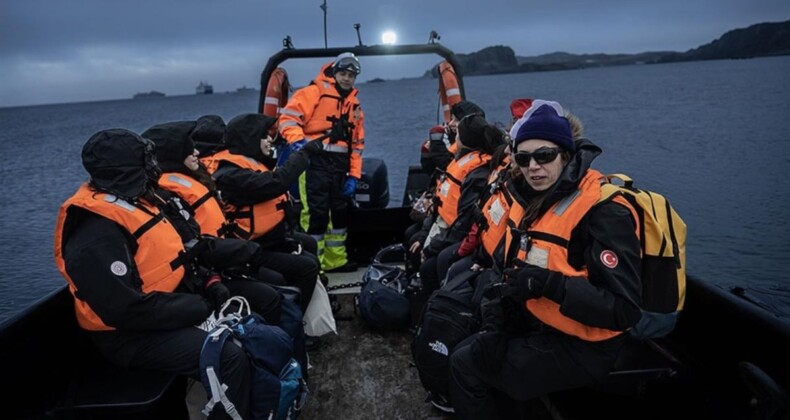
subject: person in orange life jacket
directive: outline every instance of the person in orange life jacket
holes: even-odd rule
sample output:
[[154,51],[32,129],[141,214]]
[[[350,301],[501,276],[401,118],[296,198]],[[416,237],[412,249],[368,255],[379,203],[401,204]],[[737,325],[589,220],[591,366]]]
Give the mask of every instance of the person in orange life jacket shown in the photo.
[[300,197],[302,205],[308,205],[303,209],[301,224],[305,231],[317,240],[322,268],[326,271],[356,271],[356,263],[349,261],[345,246],[349,214],[357,182],[361,175],[364,144],[364,117],[354,84],[361,71],[360,63],[352,53],[342,53],[333,62],[324,64],[319,73],[310,85],[296,91],[280,115],[278,127],[280,134],[290,145],[292,151],[298,150],[309,139],[323,138],[328,153],[312,158],[303,180],[305,197]]
[[[450,400],[458,419],[489,418],[504,406],[501,400],[494,404],[495,394],[522,402],[555,391],[589,385],[607,376],[627,338],[625,332],[640,320],[641,288],[641,262],[640,233],[635,210],[622,198],[600,202],[601,174],[590,167],[602,150],[587,139],[573,139],[571,126],[579,120],[566,114],[557,102],[536,100],[532,107],[511,129],[514,153],[512,157],[518,168],[507,187],[514,200],[508,217],[516,229],[506,232],[506,253],[513,257],[506,263],[504,282],[487,290],[490,301],[483,303],[483,330],[457,347],[450,359]],[[519,310],[520,320],[506,318],[508,301]]]
[[[423,195],[417,199],[421,201],[412,204],[421,206],[421,212],[415,212],[416,217],[412,215],[414,223],[405,230],[403,246],[408,250],[416,239],[412,240],[412,236],[421,231],[424,220],[433,214],[433,195],[436,182],[454,156],[448,149],[450,145],[446,125],[436,125],[430,129],[428,139],[421,144],[420,153],[420,162],[423,172],[431,177]],[[416,271],[421,263],[420,253],[409,253],[405,270],[410,274]],[[423,235],[419,241],[425,240]],[[427,235],[427,231],[422,234]]]
[[299,152],[291,154],[285,164],[272,172],[275,162],[271,155],[271,139],[267,132],[277,120],[270,117],[255,113],[236,116],[228,122],[225,134],[225,143],[228,149],[215,155],[219,165],[212,175],[220,191],[223,202],[227,205],[226,214],[228,218],[235,221],[237,228],[235,234],[239,237],[252,240],[260,244],[262,249],[262,265],[283,275],[288,284],[298,287],[301,293],[300,302],[304,311],[312,296],[320,267],[317,255],[317,244],[309,235],[289,230],[284,215],[284,207],[287,203],[287,192],[289,187],[307,167],[309,160],[324,153],[322,141],[309,141]]
[[490,124],[480,115],[474,114],[463,118],[458,125],[459,134],[456,143],[460,146],[454,160],[448,165],[445,175],[439,180],[435,195],[438,202],[435,219],[422,248],[423,261],[420,267],[420,276],[426,292],[439,288],[439,282],[445,275],[451,259],[455,257],[458,244],[466,235],[476,217],[476,204],[485,189],[490,170],[488,165],[492,154],[505,143],[505,137],[502,131]]
[[[60,208],[55,235],[55,257],[58,267],[74,297],[75,313],[79,324],[87,333],[103,357],[123,367],[172,372],[199,379],[199,358],[207,332],[196,327],[230,294],[218,277],[199,268],[189,259],[178,232],[157,206],[159,199],[154,196],[153,188],[160,174],[151,142],[128,130],[113,129],[96,132],[82,148],[82,162],[90,177]],[[228,345],[222,351],[221,366],[229,397],[243,417],[249,414],[250,365],[244,351],[236,345]],[[217,409],[210,419],[231,418]],[[202,291],[202,296],[191,291],[197,285]]]
[[[458,145],[456,141],[458,122],[466,116],[475,114],[485,117],[483,109],[473,102],[464,100],[454,105],[451,109],[451,119],[444,128],[445,132],[442,141],[450,156],[450,160],[439,159],[435,160],[436,166],[432,167],[425,165],[434,162],[421,160],[421,164],[426,172],[431,168],[430,174],[432,178],[427,188],[432,195],[438,179],[448,165],[458,153]],[[407,250],[407,270],[411,272],[411,267],[420,267],[424,257],[420,251],[428,235],[433,220],[429,218],[420,223],[413,224],[404,232],[404,245]],[[432,169],[433,168],[440,169],[441,173]],[[434,145],[440,149],[438,142]]]
[[[158,163],[163,172],[159,179],[159,187],[177,196],[185,203],[183,207],[188,219],[192,218],[197,224],[201,235],[223,238],[213,242],[209,250],[224,258],[213,258],[216,262],[211,268],[232,274],[249,275],[270,284],[287,284],[281,273],[261,266],[260,246],[256,243],[238,239],[224,239],[232,229],[222,210],[216,185],[211,176],[198,158],[199,154],[192,138],[197,123],[190,121],[160,123],[145,131],[142,136],[153,141],[156,146],[156,152]],[[242,293],[254,306],[256,301],[250,297],[253,293]]]
[[[490,163],[491,171],[485,193],[481,197],[480,216],[470,229],[469,233],[462,241],[457,250],[457,259],[448,270],[447,277],[451,278],[463,271],[470,269],[477,271],[487,268],[493,268],[501,274],[502,267],[494,267],[494,262],[500,262],[505,257],[501,254],[503,245],[499,243],[506,228],[506,219],[510,198],[503,186],[509,177],[511,163],[509,144],[501,149],[495,152]],[[512,100],[509,106],[511,114],[511,121],[507,129],[509,131],[515,123],[532,105],[533,100],[529,98],[521,98]],[[573,138],[581,138],[581,125],[577,125],[579,130],[573,132]]]

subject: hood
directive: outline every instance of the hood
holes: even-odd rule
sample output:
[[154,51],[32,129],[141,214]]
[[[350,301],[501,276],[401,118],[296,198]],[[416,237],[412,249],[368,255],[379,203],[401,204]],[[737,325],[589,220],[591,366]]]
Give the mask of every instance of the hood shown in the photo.
[[142,133],[142,137],[149,139],[155,143],[157,160],[161,169],[165,172],[177,172],[189,174],[192,172],[183,163],[186,157],[193,154],[195,149],[195,145],[190,135],[194,129],[196,123],[193,121],[180,121],[160,124],[153,126]]
[[157,164],[153,142],[125,129],[110,129],[100,131],[91,136],[82,148],[82,161],[84,167],[91,177],[90,182],[93,187],[100,191],[115,195],[125,200],[133,202],[144,193],[150,184],[159,178],[161,171]]
[[276,119],[265,115],[254,113],[240,114],[228,122],[225,133],[224,142],[228,149],[231,153],[243,155],[254,159],[260,162],[266,161],[266,157],[263,154],[260,147],[260,140],[268,135],[268,130],[276,123]]
[[215,115],[205,115],[198,118],[194,129],[191,134],[192,139],[195,143],[195,145],[201,156],[209,156],[225,148],[223,141],[224,134],[227,126],[221,116]]
[[358,91],[356,87],[353,88],[349,91],[344,91],[337,83],[332,74],[332,70],[331,68],[333,63],[329,63],[323,64],[319,71],[312,83],[323,87],[328,85],[338,92],[339,95],[344,98],[355,95]]

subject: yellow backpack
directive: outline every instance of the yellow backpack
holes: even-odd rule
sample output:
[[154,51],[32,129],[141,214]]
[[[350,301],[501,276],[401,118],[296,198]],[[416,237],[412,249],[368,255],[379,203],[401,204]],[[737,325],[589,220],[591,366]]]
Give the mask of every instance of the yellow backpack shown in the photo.
[[[641,233],[642,263],[642,319],[629,332],[637,338],[645,338],[660,337],[668,334],[674,329],[678,316],[684,305],[686,289],[685,259],[686,225],[664,195],[634,187],[632,178],[623,174],[606,175],[606,183],[602,184],[601,193],[601,202],[607,201],[619,194],[633,206],[638,214]],[[621,185],[612,181],[620,181]]]

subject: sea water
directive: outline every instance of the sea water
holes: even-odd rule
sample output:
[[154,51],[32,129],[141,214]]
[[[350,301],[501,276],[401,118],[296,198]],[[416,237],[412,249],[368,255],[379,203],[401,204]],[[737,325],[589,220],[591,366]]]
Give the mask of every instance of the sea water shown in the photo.
[[[738,286],[745,288],[749,297],[778,315],[790,320],[790,208],[790,74],[790,57],[786,57],[595,68],[581,70],[470,77],[464,80],[466,97],[485,108],[489,121],[505,125],[509,120],[508,103],[517,96],[557,100],[584,122],[586,135],[605,150],[593,165],[603,172],[623,172],[633,177],[638,186],[665,194],[688,225],[687,272],[726,289]],[[0,197],[0,322],[64,284],[53,259],[53,235],[58,208],[88,176],[80,163],[80,148],[95,131],[110,128],[125,128],[139,132],[160,122],[193,119],[205,114],[217,114],[228,120],[239,113],[254,112],[258,105],[258,91],[51,105],[0,109],[0,174],[5,189]],[[366,119],[366,156],[384,159],[388,168],[392,206],[401,203],[408,166],[419,163],[419,146],[438,116],[436,79],[411,79],[358,85]]]

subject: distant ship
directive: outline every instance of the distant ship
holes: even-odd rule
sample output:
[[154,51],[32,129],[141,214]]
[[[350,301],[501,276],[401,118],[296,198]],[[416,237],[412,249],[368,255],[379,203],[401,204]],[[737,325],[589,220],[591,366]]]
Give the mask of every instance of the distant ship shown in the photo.
[[246,87],[246,85],[236,89],[236,92],[249,92],[256,91],[256,88]]
[[162,97],[166,96],[165,93],[159,92],[160,91],[151,90],[153,91],[145,92],[139,92],[132,96],[135,99],[147,98],[154,97]]
[[213,86],[207,83],[208,82],[201,81],[197,87],[196,88],[196,94],[200,95],[203,94],[213,94]]

